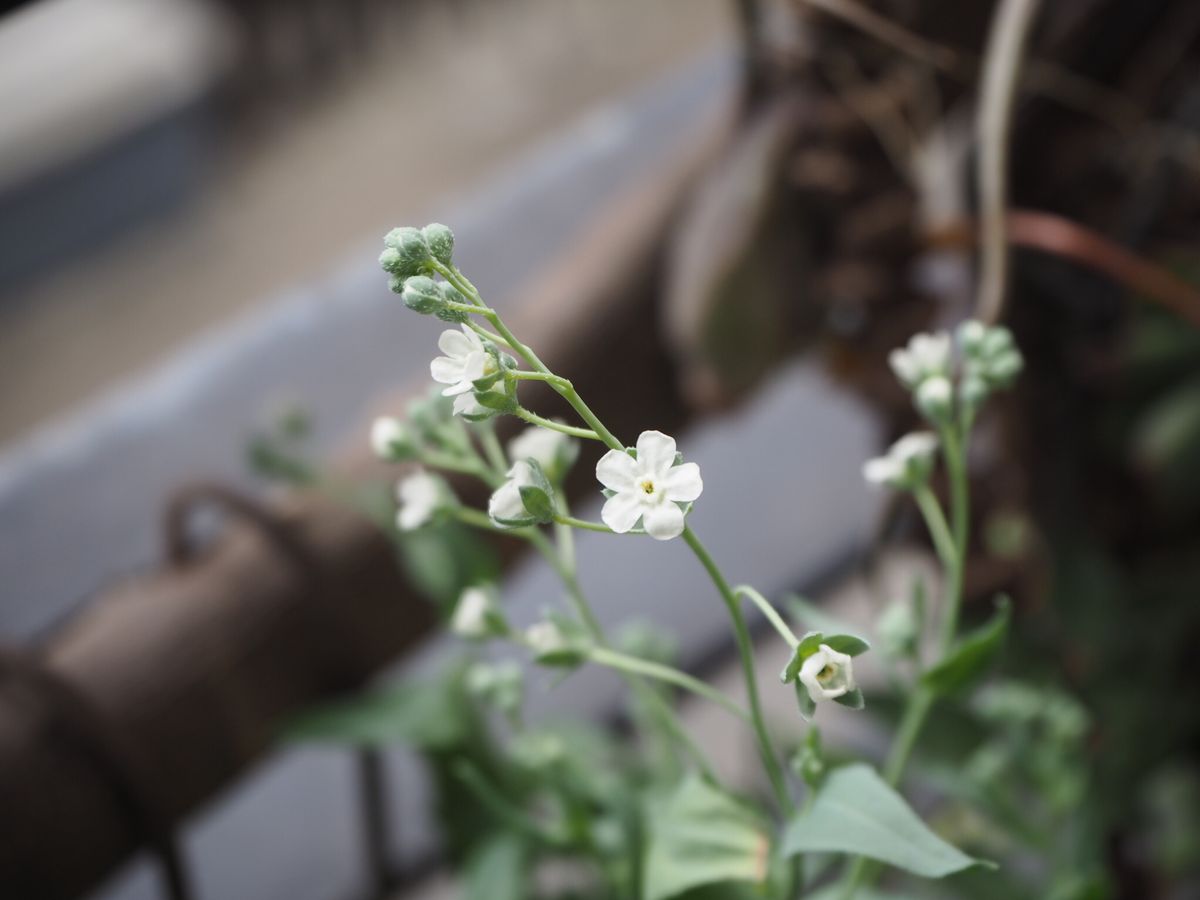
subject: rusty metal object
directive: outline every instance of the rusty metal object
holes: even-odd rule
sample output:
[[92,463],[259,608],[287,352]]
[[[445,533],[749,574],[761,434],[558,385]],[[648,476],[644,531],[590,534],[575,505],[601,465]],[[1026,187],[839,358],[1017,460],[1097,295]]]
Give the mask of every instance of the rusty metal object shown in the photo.
[[[39,648],[34,672],[60,688],[80,710],[65,740],[63,699],[0,670],[0,875],[5,895],[52,899],[78,896],[111,872],[143,844],[151,843],[270,751],[279,722],[322,697],[353,688],[420,639],[433,623],[432,610],[403,579],[391,541],[368,518],[319,493],[298,494],[275,506],[260,505],[212,484],[182,490],[166,513],[167,565],[107,591]],[[665,237],[680,192],[708,153],[704,141],[614,202],[557,268],[522,293],[524,313],[515,324],[550,364],[570,377],[619,433],[631,433],[648,422],[674,428],[688,416],[653,319]],[[368,459],[362,429],[336,464],[341,475],[354,479],[394,478],[398,470]],[[191,545],[186,524],[196,505],[216,505],[228,518],[223,535],[202,550]],[[466,502],[484,502],[480,487],[455,486]],[[176,881],[167,849],[168,886]]]

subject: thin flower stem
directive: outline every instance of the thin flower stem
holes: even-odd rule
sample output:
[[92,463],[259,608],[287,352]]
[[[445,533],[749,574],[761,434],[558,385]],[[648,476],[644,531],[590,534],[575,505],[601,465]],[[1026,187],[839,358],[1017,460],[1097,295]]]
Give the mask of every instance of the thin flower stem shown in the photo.
[[[531,543],[549,563],[566,587],[573,607],[597,647],[609,649],[608,639],[600,622],[593,612],[579,583],[574,564],[573,536],[569,528],[564,527],[566,542],[560,544],[557,554],[548,540],[537,529],[530,529],[527,536]],[[706,754],[686,729],[669,703],[636,675],[625,672],[627,684],[651,709],[664,729],[689,752],[701,772],[712,782],[717,783],[715,771]]]
[[470,315],[484,315],[490,311],[487,307],[451,302],[446,302],[446,307],[453,310]]
[[571,436],[579,438],[599,441],[603,440],[595,431],[559,423],[536,414],[522,407],[517,407],[513,413],[526,422]]
[[558,515],[568,521],[560,521],[556,518],[554,530],[559,553],[559,557],[564,567],[571,572],[577,572],[577,563],[574,536],[570,522],[570,512],[568,500],[565,491],[561,487],[555,493]]
[[490,421],[479,422],[480,441],[486,457],[492,469],[502,477],[509,467],[507,458],[498,440],[494,427]]
[[485,328],[473,320],[468,320],[465,324],[482,338],[500,347],[508,350],[512,350],[504,339]]
[[567,515],[555,515],[554,521],[558,524],[570,528],[577,528],[592,531],[606,533],[614,533],[610,527],[601,523],[596,523],[580,519]]
[[419,455],[419,461],[428,467],[475,476],[492,486],[497,486],[503,479],[497,477],[479,462],[457,458],[446,454],[431,452],[424,452]]
[[733,625],[735,637],[741,658],[752,724],[762,761],[782,812],[789,815],[794,811],[794,805],[788,791],[784,774],[772,745],[762,710],[757,683],[753,644],[736,596],[717,565],[690,527],[686,527],[683,532],[684,539],[708,573],[726,606]]
[[741,585],[733,589],[734,595],[745,597],[755,604],[788,645],[793,649],[798,646],[800,640],[786,623],[777,611],[763,595],[754,588],[748,585]]
[[[946,578],[942,625],[939,646],[939,660],[945,658],[956,636],[958,614],[961,604],[969,526],[969,499],[966,469],[967,431],[947,426],[941,430],[943,453],[949,475],[951,499],[951,527],[950,544],[943,559]],[[894,787],[899,784],[936,697],[936,692],[919,683],[908,699],[883,772],[886,782]],[[858,889],[874,880],[880,869],[863,857],[857,857],[848,874],[840,900],[852,900]],[[944,518],[937,503],[933,500],[944,530]],[[934,536],[935,543],[945,543],[945,537]],[[931,534],[936,526],[930,524]]]
[[632,674],[644,676],[671,684],[691,692],[720,706],[732,715],[745,722],[750,722],[747,713],[733,700],[701,680],[687,674],[679,669],[620,653],[604,647],[593,647],[589,654],[589,658],[596,663]]
[[950,568],[956,555],[956,546],[941,507],[928,484],[922,484],[914,490],[914,498],[926,523],[939,558],[944,567]]
[[567,379],[560,376],[538,372],[516,371],[509,373],[513,378],[518,380],[537,381],[545,382],[565,389],[572,387],[571,382]]

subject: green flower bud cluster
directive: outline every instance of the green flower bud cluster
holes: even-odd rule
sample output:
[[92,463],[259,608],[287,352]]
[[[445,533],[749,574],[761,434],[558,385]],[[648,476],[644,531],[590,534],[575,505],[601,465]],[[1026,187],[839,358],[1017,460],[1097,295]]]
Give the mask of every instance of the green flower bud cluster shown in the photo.
[[959,327],[957,336],[960,364],[957,380],[954,373],[953,344],[948,333],[916,334],[906,347],[895,350],[889,357],[889,362],[898,379],[912,392],[915,405],[926,419],[941,427],[954,422],[956,414],[973,417],[993,391],[1010,386],[1022,369],[1023,361],[1009,330],[1001,326],[991,327],[971,319]]
[[407,307],[421,314],[431,314],[447,322],[465,322],[468,314],[455,307],[468,304],[467,298],[451,284],[433,280],[439,267],[451,267],[454,241],[453,232],[446,226],[434,223],[419,229],[408,226],[394,228],[384,238],[385,247],[379,258],[380,265],[390,276],[388,288],[399,295]]

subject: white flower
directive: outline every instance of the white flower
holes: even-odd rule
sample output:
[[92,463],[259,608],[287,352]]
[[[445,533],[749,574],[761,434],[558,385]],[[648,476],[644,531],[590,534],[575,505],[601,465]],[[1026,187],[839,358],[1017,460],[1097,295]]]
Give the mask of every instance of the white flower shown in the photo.
[[917,387],[914,400],[917,407],[928,419],[937,424],[945,424],[949,422],[953,413],[953,386],[948,378],[940,375],[928,378]]
[[508,449],[510,458],[517,460],[533,459],[546,471],[552,470],[555,466],[561,450],[570,438],[563,433],[537,426],[530,426],[509,442]]
[[397,515],[397,523],[400,530],[409,531],[419,528],[428,523],[436,511],[442,506],[444,498],[442,484],[438,478],[421,469],[397,482],[396,493],[399,504]]
[[453,414],[457,415],[474,416],[479,416],[487,414],[490,410],[479,403],[473,391],[469,391],[456,395],[453,404]]
[[867,461],[863,467],[863,476],[868,482],[903,489],[911,489],[927,480],[931,472],[938,443],[937,437],[929,432],[918,432],[905,435],[895,442],[884,455]]
[[487,591],[473,586],[462,593],[451,619],[451,629],[459,636],[470,639],[482,639],[492,634],[492,624],[490,620],[494,612],[492,601]]
[[568,651],[571,647],[565,636],[556,624],[550,621],[541,621],[529,627],[524,634],[526,642],[536,658],[551,656]]
[[632,530],[640,519],[646,532],[658,540],[668,540],[681,534],[685,528],[684,513],[677,503],[694,501],[700,496],[703,486],[698,465],[693,462],[675,466],[676,446],[674,439],[657,431],[644,431],[638,438],[636,460],[624,451],[611,450],[602,457],[596,467],[597,478],[605,487],[614,492],[602,509],[601,518],[614,532],[625,533]]
[[816,652],[805,660],[799,672],[799,679],[806,688],[811,699],[815,702],[835,699],[855,690],[856,684],[853,675],[852,660],[849,655],[835,651],[827,645],[821,644]]
[[906,348],[894,349],[889,356],[889,362],[893,370],[901,382],[911,389],[917,387],[928,378],[939,375],[948,375],[951,353],[951,337],[946,331],[935,334],[918,333],[911,338]]
[[490,517],[500,523],[526,521],[532,518],[525,506],[520,493],[522,487],[536,486],[537,482],[532,468],[526,460],[519,460],[507,471],[507,480],[492,495],[489,502],[488,511]]
[[374,421],[371,431],[371,445],[375,454],[384,459],[395,459],[410,443],[410,436],[407,428],[398,419],[390,417],[380,417]]
[[480,337],[464,323],[460,331],[446,330],[439,337],[438,346],[446,356],[434,358],[430,366],[431,377],[437,382],[448,385],[441,393],[445,396],[453,396],[471,392],[474,382],[495,371],[495,361],[487,352]]

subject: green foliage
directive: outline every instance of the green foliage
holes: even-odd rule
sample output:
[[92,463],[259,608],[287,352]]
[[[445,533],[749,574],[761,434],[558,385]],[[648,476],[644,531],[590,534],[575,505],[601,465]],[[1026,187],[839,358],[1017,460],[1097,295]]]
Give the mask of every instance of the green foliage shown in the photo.
[[732,881],[759,884],[767,879],[770,854],[770,840],[763,823],[751,809],[695,776],[689,776],[668,796],[650,810],[649,841],[646,857],[642,900],[662,900],[679,896],[692,888]]
[[463,900],[525,900],[528,896],[526,883],[529,849],[526,841],[510,832],[500,832],[484,842],[470,854],[465,863]]
[[857,764],[837,769],[828,776],[809,807],[788,824],[783,841],[783,851],[789,855],[804,852],[842,852],[869,857],[925,877],[938,878],[981,863],[958,850],[931,831],[910,808],[905,800],[883,781],[869,765]]
[[988,622],[959,641],[938,664],[929,669],[921,678],[925,685],[940,693],[949,693],[960,690],[970,685],[985,673],[1001,649],[1007,635],[1011,612],[1011,603],[1005,596],[997,600],[997,610]]

